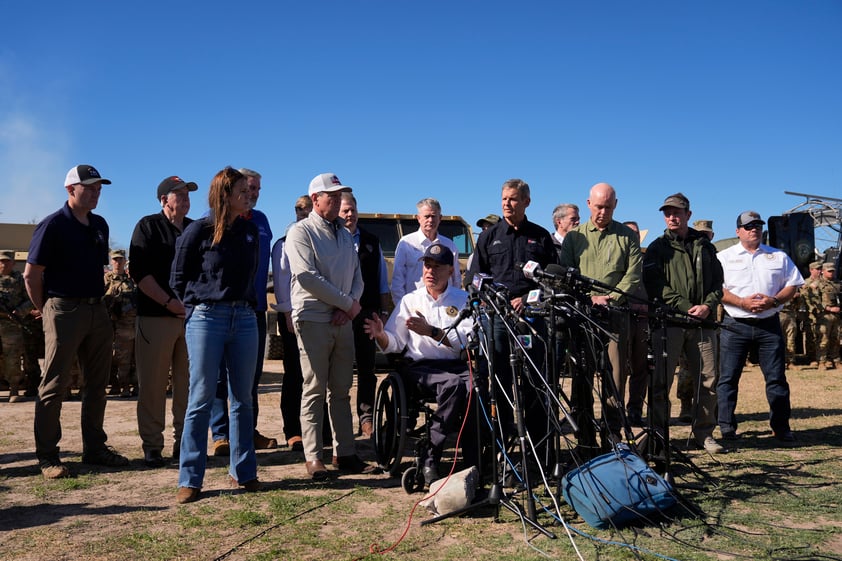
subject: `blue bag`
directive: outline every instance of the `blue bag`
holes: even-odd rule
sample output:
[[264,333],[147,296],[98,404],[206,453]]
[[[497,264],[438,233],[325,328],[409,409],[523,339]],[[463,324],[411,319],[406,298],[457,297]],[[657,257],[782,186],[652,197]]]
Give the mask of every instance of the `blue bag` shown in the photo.
[[565,500],[589,525],[602,530],[613,525],[619,527],[642,516],[667,509],[675,504],[676,500],[672,486],[647,465],[642,458],[632,452],[628,446],[622,443],[617,445],[614,451],[600,456],[565,474],[562,491]]

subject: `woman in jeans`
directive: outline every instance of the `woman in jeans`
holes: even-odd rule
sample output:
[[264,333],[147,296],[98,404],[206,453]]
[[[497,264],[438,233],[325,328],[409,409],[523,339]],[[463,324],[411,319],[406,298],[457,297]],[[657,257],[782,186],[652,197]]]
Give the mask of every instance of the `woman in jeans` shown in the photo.
[[187,308],[186,333],[190,372],[188,406],[182,434],[177,503],[197,501],[202,486],[207,458],[207,444],[210,410],[215,395],[220,363],[224,360],[228,367],[230,410],[230,485],[234,487],[256,492],[261,487],[257,477],[251,390],[257,358],[258,335],[254,307],[255,303],[254,280],[258,259],[258,231],[255,225],[239,217],[251,208],[247,179],[236,170],[229,167],[216,174],[211,183],[209,194],[210,215],[192,222],[178,239],[170,280],[171,287]]

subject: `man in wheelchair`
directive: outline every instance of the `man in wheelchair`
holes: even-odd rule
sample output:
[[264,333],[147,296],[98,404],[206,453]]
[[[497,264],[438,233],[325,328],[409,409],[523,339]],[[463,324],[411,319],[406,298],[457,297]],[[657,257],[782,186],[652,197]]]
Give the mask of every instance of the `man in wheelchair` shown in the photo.
[[[439,477],[438,466],[448,433],[458,430],[465,412],[469,393],[470,378],[466,360],[461,354],[474,323],[469,317],[452,329],[448,329],[458,318],[461,307],[465,305],[468,295],[463,289],[448,285],[453,272],[453,252],[437,242],[427,248],[421,259],[423,263],[422,286],[405,295],[384,326],[380,318],[375,315],[365,321],[365,330],[384,353],[399,353],[405,350],[404,358],[410,361],[402,371],[406,381],[414,383],[436,397],[437,409],[430,427],[430,444],[420,467],[427,486]],[[462,437],[463,456],[468,465],[477,465],[478,447],[475,441],[476,430],[473,415],[469,415]]]

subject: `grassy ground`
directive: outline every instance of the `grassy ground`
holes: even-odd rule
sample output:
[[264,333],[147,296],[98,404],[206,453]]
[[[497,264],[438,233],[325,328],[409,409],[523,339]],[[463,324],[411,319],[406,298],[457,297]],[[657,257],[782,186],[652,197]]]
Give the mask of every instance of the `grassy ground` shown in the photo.
[[[306,478],[300,455],[283,449],[259,452],[260,478],[267,484],[264,493],[246,494],[226,489],[227,468],[221,459],[211,458],[202,497],[196,504],[175,505],[176,466],[154,470],[143,468],[134,419],[135,400],[110,400],[106,425],[110,443],[133,460],[129,470],[94,470],[80,463],[79,402],[67,402],[64,409],[64,459],[77,475],[69,480],[43,481],[35,466],[31,431],[33,403],[0,404],[0,559],[119,560],[223,559],[238,560],[394,559],[430,561],[467,558],[508,560],[573,559],[606,560],[645,559],[757,559],[782,560],[842,558],[842,371],[822,372],[812,369],[789,372],[794,405],[793,426],[799,439],[796,446],[782,447],[768,432],[765,398],[760,371],[753,367],[744,374],[738,410],[743,438],[730,453],[714,458],[701,451],[685,448],[688,427],[673,427],[674,474],[681,505],[663,519],[616,530],[596,530],[585,524],[561,498],[538,493],[539,504],[551,505],[556,498],[570,534],[558,520],[540,510],[538,523],[559,537],[552,540],[523,524],[505,507],[495,521],[492,508],[478,509],[468,516],[420,526],[431,515],[415,504],[422,495],[407,495],[389,475],[338,477],[317,484]],[[278,407],[279,363],[267,362],[267,382],[261,397],[261,433],[281,436]],[[368,442],[357,440],[362,457],[373,458]],[[522,495],[513,495],[514,503],[522,503]]]

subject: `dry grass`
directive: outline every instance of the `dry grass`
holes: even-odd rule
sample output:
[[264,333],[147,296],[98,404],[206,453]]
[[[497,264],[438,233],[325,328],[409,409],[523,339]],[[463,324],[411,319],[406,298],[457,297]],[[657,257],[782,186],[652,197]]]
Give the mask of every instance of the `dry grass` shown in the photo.
[[[401,539],[418,495],[406,495],[397,481],[385,475],[341,477],[319,485],[306,479],[299,455],[285,450],[259,452],[260,477],[266,484],[266,492],[248,495],[226,490],[226,467],[220,459],[211,459],[202,500],[186,506],[174,505],[177,468],[144,469],[134,420],[135,400],[110,400],[106,422],[111,444],[134,461],[128,470],[92,470],[80,463],[79,402],[67,402],[64,409],[64,459],[78,476],[63,481],[43,481],[35,465],[32,438],[32,403],[0,405],[0,558],[21,560],[248,559],[402,559],[431,561],[458,558],[527,560],[546,558],[537,549],[554,559],[574,559],[576,554],[561,525],[543,513],[538,521],[560,537],[553,541],[526,528],[505,508],[495,523],[490,509],[423,527],[417,523],[430,515],[417,508],[405,536],[393,552],[369,556],[370,549],[385,549]],[[686,450],[674,467],[681,501],[701,513],[695,517],[680,508],[660,525],[642,525],[618,531],[596,531],[585,524],[561,501],[564,518],[578,534],[574,541],[584,559],[773,559],[827,559],[842,555],[842,372],[790,371],[794,407],[793,426],[799,437],[798,447],[781,448],[768,432],[765,398],[759,369],[748,369],[744,375],[739,409],[744,437],[737,450],[715,459],[697,450]],[[280,362],[267,362],[266,384],[261,397],[261,433],[281,436],[278,402]],[[688,428],[679,426],[673,430],[674,445],[681,450]],[[358,440],[361,456],[373,458],[367,442]]]

